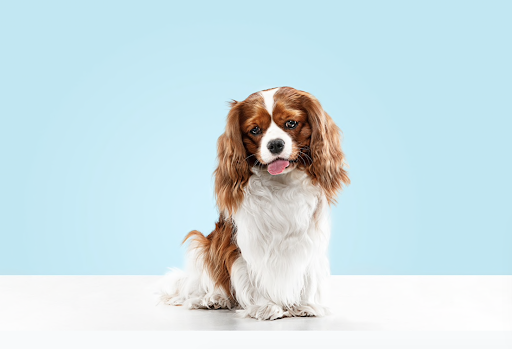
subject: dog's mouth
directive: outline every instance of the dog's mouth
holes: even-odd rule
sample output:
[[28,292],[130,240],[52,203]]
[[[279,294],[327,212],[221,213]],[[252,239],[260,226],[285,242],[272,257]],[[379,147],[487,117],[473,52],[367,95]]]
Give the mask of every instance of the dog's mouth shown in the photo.
[[277,175],[283,173],[287,167],[288,168],[290,164],[296,162],[296,160],[293,160],[278,158],[273,161],[267,164],[267,168],[268,172],[272,175]]

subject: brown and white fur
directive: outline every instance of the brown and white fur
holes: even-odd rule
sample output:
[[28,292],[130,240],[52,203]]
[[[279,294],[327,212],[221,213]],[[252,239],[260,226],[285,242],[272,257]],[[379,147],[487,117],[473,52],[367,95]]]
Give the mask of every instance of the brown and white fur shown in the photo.
[[[215,190],[220,216],[214,231],[206,237],[197,231],[190,232],[184,240],[190,240],[186,272],[175,269],[164,278],[160,297],[166,304],[211,309],[239,307],[241,315],[263,320],[271,320],[291,316],[322,316],[326,310],[322,301],[326,281],[329,275],[328,246],[330,235],[329,205],[335,202],[335,196],[342,186],[349,183],[340,142],[340,130],[312,94],[287,87],[281,87],[254,93],[242,102],[232,101],[225,131],[218,140],[218,166],[215,172]],[[278,139],[279,147],[271,147]]]

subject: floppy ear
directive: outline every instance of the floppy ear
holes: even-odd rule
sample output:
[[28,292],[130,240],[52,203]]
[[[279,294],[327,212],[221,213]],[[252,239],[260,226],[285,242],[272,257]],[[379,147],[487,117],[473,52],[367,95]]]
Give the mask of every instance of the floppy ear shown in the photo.
[[302,104],[308,114],[308,119],[312,129],[310,148],[310,152],[312,159],[312,163],[308,166],[307,171],[312,178],[314,182],[322,187],[330,204],[336,202],[335,198],[337,194],[342,188],[343,184],[348,185],[350,180],[345,169],[346,164],[344,155],[341,146],[340,130],[329,115],[324,111],[317,99],[308,93],[302,94]]
[[219,138],[217,143],[218,153],[218,166],[214,173],[215,177],[215,192],[218,206],[221,214],[225,214],[227,218],[236,211],[240,204],[243,198],[243,190],[248,181],[251,174],[249,166],[246,160],[246,151],[243,144],[240,126],[240,103],[233,101],[231,104],[231,109],[227,117],[227,123],[225,131]]

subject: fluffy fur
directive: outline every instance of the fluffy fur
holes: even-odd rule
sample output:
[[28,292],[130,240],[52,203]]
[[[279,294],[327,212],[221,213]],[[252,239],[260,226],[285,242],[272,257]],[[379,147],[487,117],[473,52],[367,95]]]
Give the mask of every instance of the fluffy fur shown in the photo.
[[[349,183],[340,142],[340,131],[315,97],[308,93],[288,87],[282,87],[252,94],[242,102],[232,101],[225,131],[218,141],[218,166],[215,172],[215,190],[220,216],[214,231],[206,237],[197,231],[190,232],[185,239],[190,241],[186,271],[173,270],[162,282],[161,298],[166,304],[209,309],[238,307],[241,315],[263,320],[272,320],[289,316],[322,316],[326,310],[322,301],[329,272],[329,264],[327,255],[330,232],[329,205],[335,202],[335,197],[344,184]],[[288,166],[275,175],[270,174],[269,165],[277,161],[289,161]],[[281,153],[271,152],[269,142],[277,139],[284,141]]]

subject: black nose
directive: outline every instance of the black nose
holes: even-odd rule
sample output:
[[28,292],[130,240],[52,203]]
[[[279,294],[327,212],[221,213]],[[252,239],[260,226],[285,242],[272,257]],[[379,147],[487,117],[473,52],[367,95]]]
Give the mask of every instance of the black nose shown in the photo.
[[281,139],[275,139],[268,142],[267,147],[272,154],[277,154],[281,153],[284,148],[285,142]]

